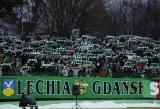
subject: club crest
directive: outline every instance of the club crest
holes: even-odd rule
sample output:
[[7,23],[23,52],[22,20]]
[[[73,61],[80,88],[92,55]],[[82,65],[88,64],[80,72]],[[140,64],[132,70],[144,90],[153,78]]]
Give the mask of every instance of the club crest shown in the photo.
[[74,84],[76,85],[80,85],[80,95],[82,95],[86,93],[88,89],[89,84],[84,80],[79,81],[81,80],[74,80]]
[[15,92],[14,90],[14,86],[15,82],[14,84],[14,79],[10,79],[6,78],[8,79],[3,79],[2,82],[3,85],[2,86],[3,92],[2,90],[3,95],[7,96],[8,97],[12,96]]

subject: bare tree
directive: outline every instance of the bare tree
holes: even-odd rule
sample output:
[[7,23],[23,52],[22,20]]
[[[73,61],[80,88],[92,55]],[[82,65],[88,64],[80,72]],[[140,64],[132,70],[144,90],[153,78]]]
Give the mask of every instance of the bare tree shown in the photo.
[[[74,28],[81,28],[84,23],[85,23],[83,19],[85,18],[85,15],[89,8],[93,3],[93,0],[41,0],[38,2],[34,4],[36,4],[34,9],[35,11],[34,19],[36,20],[37,17],[37,21],[40,20],[42,25],[42,21],[43,23],[43,27],[47,26],[46,32],[51,34],[55,34],[61,36],[68,36],[71,34],[71,30]],[[36,24],[39,25],[40,25],[40,22]]]

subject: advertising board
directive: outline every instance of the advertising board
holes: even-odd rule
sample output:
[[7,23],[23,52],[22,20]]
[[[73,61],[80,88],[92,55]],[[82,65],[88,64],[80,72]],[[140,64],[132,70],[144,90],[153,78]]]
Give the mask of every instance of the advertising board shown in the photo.
[[34,76],[30,77],[18,76],[2,76],[4,77],[0,77],[0,99],[3,100],[9,100],[20,99],[20,98],[23,93],[31,95],[35,98],[40,99],[72,99],[76,98],[72,95],[72,88],[74,84],[79,84],[80,86],[80,96],[78,96],[78,98],[83,99],[144,99],[142,98],[147,99],[159,98],[159,82],[157,81],[152,81],[140,78],[113,78],[93,77],[78,77],[80,78],[72,77],[50,77]]

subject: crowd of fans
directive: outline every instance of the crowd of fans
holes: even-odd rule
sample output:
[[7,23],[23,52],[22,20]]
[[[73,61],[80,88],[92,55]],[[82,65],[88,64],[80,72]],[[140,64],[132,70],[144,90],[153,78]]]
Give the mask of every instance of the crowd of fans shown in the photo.
[[128,76],[137,77],[156,77],[160,75],[160,42],[147,37],[143,37],[130,35],[112,36],[107,36],[103,38],[98,38],[93,36],[83,35],[81,37],[71,36],[70,38],[66,38],[49,36],[32,36],[8,35],[1,35],[0,38],[0,75],[40,75],[63,76],[101,76],[124,77]]

